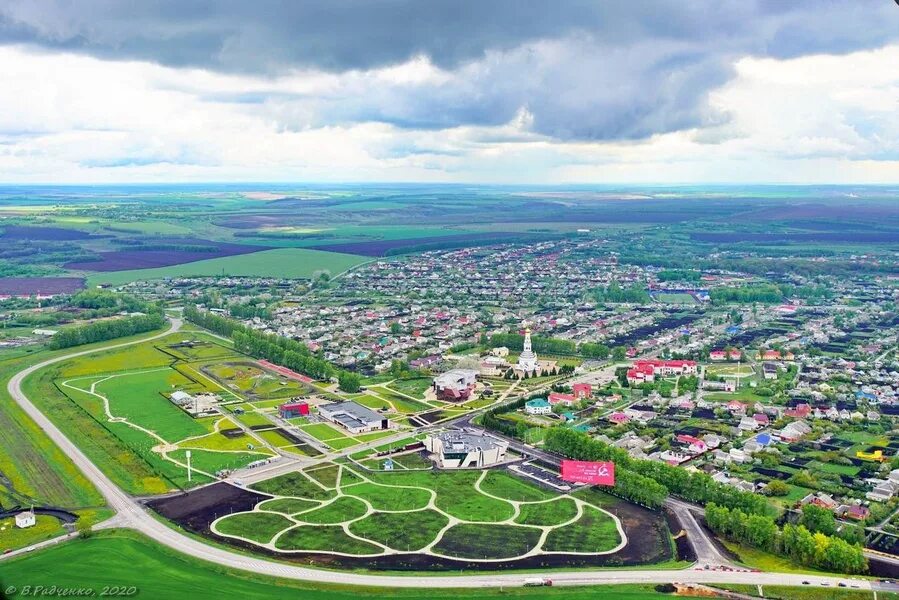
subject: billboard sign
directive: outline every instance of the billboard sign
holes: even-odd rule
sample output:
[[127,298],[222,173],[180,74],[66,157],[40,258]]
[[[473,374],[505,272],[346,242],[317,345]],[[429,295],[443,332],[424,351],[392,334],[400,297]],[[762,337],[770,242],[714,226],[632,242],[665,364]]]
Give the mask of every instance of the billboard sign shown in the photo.
[[610,462],[599,462],[568,460],[563,460],[561,466],[561,478],[567,482],[582,483],[593,485],[606,485],[610,486],[614,485],[614,463]]

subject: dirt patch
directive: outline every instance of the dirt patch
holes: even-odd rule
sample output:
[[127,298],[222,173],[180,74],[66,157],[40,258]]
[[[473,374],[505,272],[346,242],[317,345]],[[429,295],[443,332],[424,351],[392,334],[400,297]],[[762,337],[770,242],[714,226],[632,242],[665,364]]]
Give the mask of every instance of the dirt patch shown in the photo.
[[73,229],[41,226],[25,226],[9,225],[4,228],[0,238],[7,240],[39,240],[62,241],[71,241],[88,239],[94,237],[108,237],[106,236],[92,236],[88,233],[83,231]]
[[251,510],[255,505],[268,497],[268,496],[220,482],[178,495],[147,502],[147,506],[166,518],[177,523],[186,529],[198,533],[209,534],[209,525],[218,518],[231,513]]
[[[216,243],[206,240],[192,239],[166,241],[173,248],[162,250],[139,250],[131,249],[97,253],[99,260],[73,262],[63,265],[68,269],[104,272],[161,267],[181,264],[229,256],[247,254],[271,249],[267,247],[225,243]],[[176,244],[183,244],[183,249],[175,249]]]

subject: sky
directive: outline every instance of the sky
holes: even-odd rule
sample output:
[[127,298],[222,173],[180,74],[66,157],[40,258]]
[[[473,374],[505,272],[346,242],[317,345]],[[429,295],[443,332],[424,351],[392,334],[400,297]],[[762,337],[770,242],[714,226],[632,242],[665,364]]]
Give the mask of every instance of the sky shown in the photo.
[[245,181],[547,183],[899,183],[899,4],[891,0],[552,0],[300,0],[140,0],[0,0],[0,183],[240,182]]

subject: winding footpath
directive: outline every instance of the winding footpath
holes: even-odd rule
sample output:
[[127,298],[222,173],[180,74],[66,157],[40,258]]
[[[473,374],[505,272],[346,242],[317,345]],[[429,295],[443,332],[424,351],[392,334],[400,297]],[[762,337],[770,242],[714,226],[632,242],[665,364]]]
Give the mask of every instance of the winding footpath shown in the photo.
[[[286,564],[246,555],[204,543],[167,526],[152,516],[148,510],[114,483],[30,401],[22,389],[23,381],[38,370],[69,359],[103,351],[135,345],[162,338],[180,330],[182,323],[181,319],[172,319],[172,325],[167,331],[148,338],[61,355],[26,368],[12,377],[8,384],[8,392],[22,408],[73,461],[96,487],[116,514],[111,520],[116,526],[134,529],[161,544],[188,555],[226,567],[276,577],[322,583],[400,588],[461,588],[521,586],[528,575],[505,573],[472,573],[465,575],[378,575],[365,573],[330,571]],[[555,585],[593,585],[629,583],[646,584],[681,582],[713,584],[728,583],[757,585],[834,586],[846,578],[811,575],[701,570],[651,570],[609,569],[554,572],[547,574]],[[853,580],[853,584],[864,590],[896,591],[899,587],[867,580]]]

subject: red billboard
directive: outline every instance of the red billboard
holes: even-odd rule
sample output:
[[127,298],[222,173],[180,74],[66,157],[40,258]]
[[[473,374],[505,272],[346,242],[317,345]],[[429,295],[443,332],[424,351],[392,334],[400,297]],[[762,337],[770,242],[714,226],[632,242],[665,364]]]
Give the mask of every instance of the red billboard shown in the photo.
[[593,485],[606,485],[610,486],[614,485],[614,463],[610,462],[598,462],[567,460],[563,460],[561,466],[561,478],[567,482],[585,483]]

